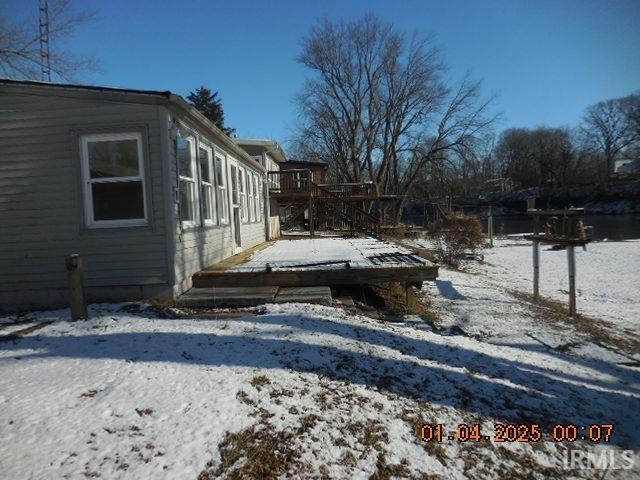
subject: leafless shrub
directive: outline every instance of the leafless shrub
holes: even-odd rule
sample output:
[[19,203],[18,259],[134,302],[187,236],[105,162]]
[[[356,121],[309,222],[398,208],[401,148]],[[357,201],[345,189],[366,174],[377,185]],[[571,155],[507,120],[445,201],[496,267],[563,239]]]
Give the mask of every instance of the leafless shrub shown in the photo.
[[481,224],[478,218],[458,213],[454,213],[437,221],[434,227],[433,239],[438,257],[443,263],[455,265],[467,252],[474,253],[478,251],[482,246],[484,241]]

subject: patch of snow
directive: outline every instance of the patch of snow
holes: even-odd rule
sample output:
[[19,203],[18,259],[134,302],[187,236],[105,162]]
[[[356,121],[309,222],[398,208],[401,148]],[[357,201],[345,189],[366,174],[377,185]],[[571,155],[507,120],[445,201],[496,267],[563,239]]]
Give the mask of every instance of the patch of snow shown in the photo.
[[[247,262],[233,267],[231,271],[243,271],[264,270],[268,262],[272,268],[284,270],[296,270],[302,268],[306,270],[318,269],[345,268],[345,263],[349,262],[350,266],[356,268],[360,267],[369,268],[395,266],[406,266],[405,262],[386,262],[382,264],[374,262],[369,258],[377,255],[394,253],[405,254],[411,254],[410,251],[395,244],[367,237],[363,238],[323,238],[288,240],[281,240],[260,251],[255,252]],[[430,264],[425,260],[415,258],[425,264]]]

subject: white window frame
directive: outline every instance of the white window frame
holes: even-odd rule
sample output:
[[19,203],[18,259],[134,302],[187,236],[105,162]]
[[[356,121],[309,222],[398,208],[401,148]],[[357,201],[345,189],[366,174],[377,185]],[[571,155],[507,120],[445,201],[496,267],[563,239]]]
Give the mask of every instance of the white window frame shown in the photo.
[[181,138],[189,143],[191,162],[191,172],[194,177],[193,178],[180,175],[179,168],[180,170],[179,161],[177,166],[179,182],[178,187],[181,188],[180,182],[187,182],[192,184],[193,192],[192,204],[193,216],[193,220],[182,220],[182,209],[180,212],[180,220],[183,228],[192,228],[197,226],[197,215],[200,210],[199,207],[199,194],[197,186],[198,184],[198,168],[196,153],[196,142],[193,136],[188,135]]
[[[227,190],[227,159],[225,154],[218,149],[215,149],[214,156],[214,176],[217,194],[219,191],[219,199],[222,200],[221,210],[221,214],[218,219],[219,225],[225,225],[229,223],[229,200]],[[218,157],[221,162],[221,178],[218,180],[218,173],[215,162]],[[216,197],[216,201],[218,201],[218,197]]]
[[260,175],[255,175],[255,192],[256,198],[255,203],[256,201],[256,220],[261,222],[262,218],[262,207],[261,203],[262,195],[262,189],[261,184],[262,180]]
[[254,176],[252,171],[247,170],[247,194],[249,202],[248,201],[249,209],[249,218],[251,222],[255,222],[256,218],[255,217],[255,204],[254,183],[254,179],[253,181]]
[[[213,226],[217,224],[216,195],[215,174],[213,160],[213,149],[209,146],[199,142],[197,153],[198,172],[200,181],[200,192],[202,193],[200,201],[202,224],[206,226]],[[208,160],[207,162],[211,181],[207,182],[205,181],[201,171],[200,154],[199,148],[206,151],[208,155]],[[211,209],[211,218],[209,219],[205,218],[205,200],[203,197],[205,187],[209,192],[209,197]]]
[[240,197],[240,201],[241,219],[244,223],[248,223],[248,210],[247,201],[246,182],[246,178],[247,172],[245,168],[239,166],[237,167],[238,175],[238,184]]
[[[139,226],[144,226],[148,225],[148,214],[142,142],[142,134],[137,132],[125,132],[121,133],[115,133],[93,134],[81,135],[80,139],[81,147],[81,166],[83,182],[83,192],[85,208],[85,223],[88,228],[109,228]],[[96,183],[125,183],[139,180],[142,184],[142,194],[144,218],[140,219],[100,220],[95,220],[94,215],[92,185]],[[128,140],[133,140],[137,141],[138,167],[139,175],[123,177],[91,178],[88,149],[88,142]]]

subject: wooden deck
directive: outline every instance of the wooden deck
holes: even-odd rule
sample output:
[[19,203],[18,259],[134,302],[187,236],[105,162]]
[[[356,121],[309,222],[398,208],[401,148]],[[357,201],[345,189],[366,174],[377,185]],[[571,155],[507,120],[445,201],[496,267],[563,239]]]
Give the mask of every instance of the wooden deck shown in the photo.
[[[265,260],[253,260],[249,261],[251,257],[272,246],[276,242],[267,242],[223,261],[193,275],[193,286],[197,288],[224,287],[265,287],[269,286],[294,287],[373,284],[398,282],[405,284],[415,284],[436,279],[438,274],[438,266],[426,260],[417,257],[397,245],[397,253],[391,252],[375,254],[378,245],[374,239],[368,239],[372,246],[371,256],[355,261],[347,255],[344,259],[341,253],[332,255],[321,251],[303,251],[310,244],[300,243],[300,248],[291,248],[290,258],[280,256],[271,262],[267,255]],[[393,250],[394,246],[381,242],[377,242],[383,247]],[[308,240],[295,240],[290,242],[308,242]],[[363,252],[356,251],[356,257]]]

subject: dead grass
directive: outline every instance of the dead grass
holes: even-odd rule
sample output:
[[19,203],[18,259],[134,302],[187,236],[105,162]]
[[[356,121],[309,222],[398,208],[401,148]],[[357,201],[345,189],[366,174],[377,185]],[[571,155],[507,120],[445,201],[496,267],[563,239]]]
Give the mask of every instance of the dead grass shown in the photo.
[[440,322],[438,314],[426,304],[424,300],[419,296],[414,288],[405,289],[401,284],[397,283],[375,284],[370,287],[373,293],[384,301],[384,307],[385,313],[392,315],[403,315],[410,314],[420,316],[430,322],[437,324]]
[[636,353],[640,352],[640,342],[632,339],[622,338],[612,335],[604,325],[602,320],[579,314],[572,318],[568,313],[568,306],[558,301],[540,298],[535,300],[531,294],[513,290],[508,293],[516,298],[523,301],[529,308],[537,319],[558,324],[567,324],[571,326],[581,333],[588,335],[593,342],[600,344],[609,345],[619,349],[627,353]]
[[[300,460],[301,450],[297,442],[300,436],[307,434],[320,422],[325,421],[324,417],[314,414],[303,415],[299,420],[299,426],[293,430],[278,430],[269,421],[275,415],[262,407],[257,407],[257,403],[249,398],[248,394],[242,390],[236,395],[240,400],[257,408],[256,415],[259,419],[258,423],[240,432],[227,432],[218,446],[221,462],[217,465],[210,461],[199,475],[197,480],[209,480],[224,478],[233,480],[246,479],[272,479],[286,477],[306,478],[314,476],[311,465]],[[272,383],[264,376],[255,376],[251,382],[254,387],[260,388]],[[270,392],[270,398],[285,396],[292,396],[294,392],[287,389],[275,389]],[[293,405],[288,412],[298,415],[300,410]]]
[[407,467],[407,462],[400,464],[387,464],[384,453],[379,453],[376,464],[376,470],[370,478],[372,480],[386,480],[394,478],[407,478],[411,476],[411,472]]
[[260,376],[255,376],[251,379],[250,384],[259,391],[261,391],[262,387],[263,387],[271,383],[269,379],[264,375],[258,375]]
[[299,460],[300,454],[299,449],[294,448],[294,434],[286,431],[277,431],[266,423],[262,423],[236,433],[227,432],[219,446],[221,462],[214,470],[211,463],[197,476],[198,480],[211,480],[223,477],[230,480],[249,479],[274,479],[293,471],[298,470],[301,464]]
[[372,447],[379,451],[382,451],[384,443],[388,441],[388,432],[376,421],[370,420],[364,423],[362,422],[349,422],[345,427],[348,432],[359,441],[359,443],[367,447]]
[[313,429],[319,421],[324,421],[324,418],[315,414],[308,414],[300,419],[300,425],[298,428],[297,433],[301,435],[306,433]]
[[420,444],[427,454],[437,459],[442,465],[446,465],[448,460],[444,446],[437,441],[425,442],[420,438],[420,428],[427,423],[434,423],[427,421],[423,414],[423,410],[414,411],[408,410],[404,410],[399,418],[406,422],[410,427],[415,439],[416,443]]
[[242,390],[241,390],[237,392],[236,397],[241,402],[251,406],[255,406],[258,404],[253,400],[252,400],[246,392]]
[[535,472],[539,477],[547,479],[561,479],[567,477],[568,471],[545,466],[539,463],[527,453],[523,452],[519,453],[502,447],[496,447],[493,452],[498,456],[509,461],[513,465],[506,465],[498,466],[497,474],[500,478],[510,480],[525,480],[533,478]]
[[296,394],[292,390],[284,388],[282,389],[274,389],[269,392],[269,397],[272,399],[277,399],[280,397],[292,397]]

